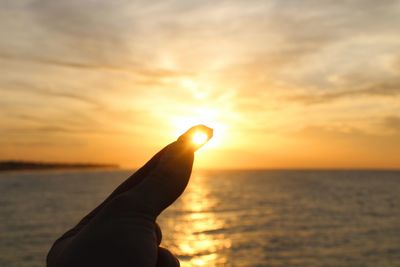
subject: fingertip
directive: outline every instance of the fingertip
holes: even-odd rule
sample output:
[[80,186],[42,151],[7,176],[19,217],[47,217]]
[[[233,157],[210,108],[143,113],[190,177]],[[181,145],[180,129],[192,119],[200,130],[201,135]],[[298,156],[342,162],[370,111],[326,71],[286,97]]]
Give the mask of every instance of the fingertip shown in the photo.
[[200,124],[195,126],[194,126],[189,129],[179,137],[177,141],[182,143],[190,149],[194,151],[198,150],[200,148],[210,140],[213,136],[213,129],[204,125]]

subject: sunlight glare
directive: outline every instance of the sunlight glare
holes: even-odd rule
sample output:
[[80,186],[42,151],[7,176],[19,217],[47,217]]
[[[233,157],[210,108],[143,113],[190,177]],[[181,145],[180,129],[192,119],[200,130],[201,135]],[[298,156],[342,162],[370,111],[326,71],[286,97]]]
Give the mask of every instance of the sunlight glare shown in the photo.
[[208,232],[226,228],[226,221],[222,218],[217,217],[213,211],[218,204],[218,199],[214,198],[210,192],[209,185],[205,176],[199,175],[191,181],[191,185],[182,199],[183,210],[187,211],[185,218],[181,221],[191,227],[184,227],[183,231],[178,231],[176,235],[178,254],[186,256],[181,262],[181,267],[198,266],[226,266],[226,257],[223,253],[232,246],[232,242],[228,235],[222,233],[215,235],[210,235]]
[[207,142],[209,137],[208,136],[206,133],[198,131],[199,132],[195,132],[192,137],[192,142],[196,145],[198,146],[203,144]]
[[[199,108],[194,110],[191,116],[174,117],[171,119],[174,130],[174,136],[179,136],[183,132],[194,125],[202,124],[214,129],[214,134],[212,139],[207,142],[207,146],[211,148],[220,146],[223,140],[223,136],[226,139],[225,133],[227,129],[227,126],[219,120],[220,114],[216,109],[206,108]],[[208,137],[200,135],[195,137],[194,136],[193,144],[200,144],[196,142],[205,143],[204,140],[200,142],[203,138],[207,141]]]

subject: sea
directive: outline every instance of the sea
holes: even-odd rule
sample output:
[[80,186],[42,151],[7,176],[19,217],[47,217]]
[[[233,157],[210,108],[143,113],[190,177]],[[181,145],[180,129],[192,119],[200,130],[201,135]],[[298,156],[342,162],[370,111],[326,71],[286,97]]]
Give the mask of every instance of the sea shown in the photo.
[[[215,171],[194,170],[189,185],[181,198],[165,211],[158,219],[163,232],[162,246],[171,250],[179,259],[182,267],[195,266],[260,266],[348,267],[400,267],[400,171],[297,171],[293,170]],[[45,267],[45,258],[52,242],[104,199],[114,188],[132,173],[128,170],[111,170],[71,171],[42,171],[6,172],[0,173],[0,267]]]

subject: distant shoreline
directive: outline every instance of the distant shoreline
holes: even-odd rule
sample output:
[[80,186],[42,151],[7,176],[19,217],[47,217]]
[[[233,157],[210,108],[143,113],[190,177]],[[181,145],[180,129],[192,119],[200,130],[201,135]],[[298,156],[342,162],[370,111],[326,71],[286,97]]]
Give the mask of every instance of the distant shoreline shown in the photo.
[[119,167],[118,165],[114,164],[90,163],[65,163],[45,162],[23,161],[7,160],[9,161],[0,161],[0,171],[7,171],[30,170],[47,170],[70,169],[118,169]]

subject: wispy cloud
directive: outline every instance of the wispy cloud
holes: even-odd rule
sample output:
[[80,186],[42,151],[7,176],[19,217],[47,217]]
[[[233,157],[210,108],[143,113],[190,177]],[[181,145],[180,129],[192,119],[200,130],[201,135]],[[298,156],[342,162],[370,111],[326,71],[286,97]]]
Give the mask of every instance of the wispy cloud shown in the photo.
[[400,117],[398,116],[389,116],[384,118],[382,124],[385,128],[389,129],[389,130],[394,132],[400,134]]
[[372,84],[365,87],[364,88],[354,89],[353,88],[349,89],[334,90],[330,92],[325,93],[321,93],[317,92],[309,94],[296,95],[288,96],[287,99],[297,102],[297,101],[308,105],[329,103],[333,101],[337,101],[345,99],[351,99],[363,97],[398,97],[400,94],[400,78],[398,81],[388,82],[384,82],[376,84]]

